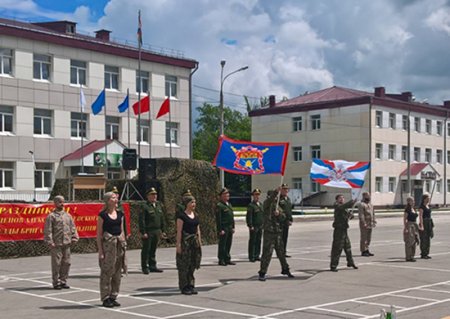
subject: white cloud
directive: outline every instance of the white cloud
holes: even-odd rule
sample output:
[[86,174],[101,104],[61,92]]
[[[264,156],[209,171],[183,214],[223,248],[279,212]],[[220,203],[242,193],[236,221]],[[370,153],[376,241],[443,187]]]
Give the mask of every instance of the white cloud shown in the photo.
[[434,12],[430,14],[430,15],[425,21],[428,26],[435,30],[442,31],[446,32],[449,36],[450,34],[450,11],[448,7],[446,8],[440,8]]

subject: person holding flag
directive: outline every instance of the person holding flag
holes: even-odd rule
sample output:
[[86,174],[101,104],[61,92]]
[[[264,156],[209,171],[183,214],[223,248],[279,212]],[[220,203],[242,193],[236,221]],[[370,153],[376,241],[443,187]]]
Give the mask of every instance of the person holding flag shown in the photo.
[[334,207],[333,238],[331,255],[330,270],[333,272],[338,272],[337,267],[339,263],[339,259],[341,255],[342,250],[344,250],[346,255],[347,261],[347,266],[355,269],[359,269],[355,264],[352,256],[350,240],[347,231],[349,227],[348,220],[353,218],[353,214],[348,211],[355,203],[354,198],[347,202],[346,203],[343,194],[339,194],[335,196],[336,201]]

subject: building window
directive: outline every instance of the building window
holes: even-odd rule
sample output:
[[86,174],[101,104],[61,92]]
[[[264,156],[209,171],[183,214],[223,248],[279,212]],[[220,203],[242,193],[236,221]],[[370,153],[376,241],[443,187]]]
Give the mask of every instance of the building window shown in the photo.
[[316,192],[320,192],[320,184],[316,182],[312,181],[311,184],[311,192],[316,193]]
[[15,187],[14,186],[14,163],[12,162],[0,162],[0,189],[11,188]]
[[447,124],[447,136],[449,136],[450,138],[450,122],[448,123]]
[[432,121],[428,119],[426,119],[425,124],[425,129],[427,134],[431,134],[432,130]]
[[402,118],[402,128],[403,130],[407,130],[408,128],[409,117],[407,115],[403,115]]
[[75,112],[71,112],[71,137],[79,138],[83,137],[86,138],[87,118],[87,114],[83,113]]
[[140,80],[139,77],[139,72],[137,69],[136,74],[136,92],[146,93],[149,92],[149,72],[145,71],[141,71],[140,74]]
[[120,119],[119,117],[107,116],[106,119],[106,138],[108,139],[119,140],[119,133],[120,123]]
[[395,129],[396,127],[396,114],[394,113],[389,113],[389,128]]
[[141,119],[139,123],[140,123],[140,131],[138,130],[137,138],[137,142],[148,143],[149,143],[149,134],[150,130],[149,125],[149,121],[147,120]]
[[377,159],[381,159],[382,157],[382,144],[377,143],[376,145],[375,143],[375,158]]
[[402,146],[401,156],[401,160],[403,161],[407,161],[408,157],[407,158],[408,152],[408,147],[406,146]]
[[42,189],[42,188],[49,189],[52,187],[53,166],[52,163],[36,163],[35,180],[35,188]]
[[447,151],[447,164],[450,164],[450,151]]
[[431,163],[432,150],[428,148],[426,148],[425,151],[425,162]]
[[436,121],[436,133],[438,136],[442,136],[442,122],[440,121]]
[[292,120],[293,126],[293,130],[294,132],[301,131],[302,131],[302,117],[294,117]]
[[50,110],[38,109],[34,109],[34,134],[37,135],[43,135],[50,136],[52,133],[52,113]]
[[450,193],[450,179],[447,179],[447,187],[446,192],[449,193]]
[[302,161],[302,147],[300,146],[298,147],[293,147],[293,149],[292,147],[294,160],[295,162]]
[[311,118],[311,129],[314,130],[320,130],[321,126],[321,118],[320,114],[316,114],[318,115],[313,115],[309,118]]
[[176,76],[166,75],[165,78],[165,95],[168,97],[177,97],[177,78]]
[[391,160],[395,160],[395,158],[396,146],[391,144],[389,145],[388,154],[388,159]]
[[402,193],[408,193],[407,180],[402,180],[401,183],[401,189]]
[[437,150],[436,151],[436,162],[440,164],[442,164],[443,158],[443,151],[439,149]]
[[108,89],[112,89],[119,90],[119,69],[118,67],[110,66],[105,66],[105,70],[104,74],[105,80],[105,88]]
[[430,180],[426,180],[425,182],[424,180],[424,186],[425,192],[430,193],[431,191],[431,182]]
[[8,75],[12,75],[12,64],[13,66],[12,59],[13,59],[12,55],[13,51],[9,49],[0,48],[0,74]]
[[13,124],[14,108],[10,106],[1,106],[0,104],[0,133],[4,133],[8,132],[11,133],[13,132]]
[[376,126],[381,128],[382,126],[382,111],[376,111]]
[[71,60],[70,77],[70,82],[71,84],[80,85],[86,85],[86,79],[87,71],[86,62],[82,61],[75,60]]
[[302,187],[302,178],[292,178],[292,188],[295,189],[300,189],[301,191]]
[[390,193],[394,193],[395,192],[395,188],[396,178],[394,177],[389,177],[389,180],[388,185],[389,191]]
[[320,145],[314,145],[312,146],[311,147],[311,157],[312,159],[316,158],[320,159],[321,153],[321,149]]
[[414,131],[416,132],[420,132],[421,128],[420,125],[420,119],[419,117],[415,117],[414,120]]
[[47,55],[39,54],[34,54],[33,57],[33,78],[39,80],[45,80],[49,81],[50,79],[51,67],[51,57]]
[[166,144],[173,144],[178,145],[178,139],[179,127],[179,123],[170,122],[166,122]]
[[381,193],[382,191],[382,177],[376,177],[375,180],[375,191]]
[[437,193],[441,193],[442,191],[442,182],[443,181],[440,180],[436,181],[436,191]]
[[414,161],[416,162],[420,162],[420,148],[416,147],[414,147]]

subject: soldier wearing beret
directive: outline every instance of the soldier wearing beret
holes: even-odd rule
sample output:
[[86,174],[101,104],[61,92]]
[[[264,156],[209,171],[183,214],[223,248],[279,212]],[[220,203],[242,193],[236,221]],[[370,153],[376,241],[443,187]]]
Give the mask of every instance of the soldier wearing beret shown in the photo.
[[163,205],[157,199],[157,190],[153,187],[146,192],[147,200],[139,214],[139,229],[142,239],[141,262],[142,272],[145,274],[149,274],[149,272],[163,272],[163,270],[157,268],[156,257],[156,251],[160,238],[166,238],[165,230],[166,232],[165,213]]
[[231,261],[230,250],[231,250],[232,240],[235,229],[235,225],[233,208],[229,202],[230,195],[227,188],[223,188],[219,193],[220,199],[216,207],[216,222],[217,230],[219,238],[218,251],[218,255],[219,265],[223,266],[230,265],[235,265],[235,263]]
[[263,226],[263,209],[262,204],[259,199],[261,193],[260,189],[257,188],[253,190],[252,195],[253,199],[247,208],[246,221],[249,231],[248,256],[250,262],[254,262],[260,259],[261,246],[261,242]]

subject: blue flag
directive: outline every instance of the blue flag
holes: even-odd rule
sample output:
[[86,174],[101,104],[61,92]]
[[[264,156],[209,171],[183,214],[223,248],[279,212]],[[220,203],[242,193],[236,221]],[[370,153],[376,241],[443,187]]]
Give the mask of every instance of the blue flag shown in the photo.
[[118,107],[119,112],[122,113],[126,111],[129,107],[129,96],[127,95],[124,100]]
[[101,91],[97,98],[91,106],[93,114],[96,115],[102,111],[103,106],[105,106],[105,89]]
[[213,164],[225,171],[236,174],[252,175],[261,174],[279,174],[284,175],[285,166],[289,145],[289,143],[253,142],[233,140],[225,136],[219,137],[219,146]]

